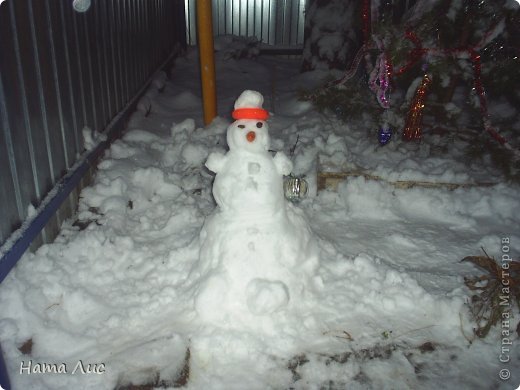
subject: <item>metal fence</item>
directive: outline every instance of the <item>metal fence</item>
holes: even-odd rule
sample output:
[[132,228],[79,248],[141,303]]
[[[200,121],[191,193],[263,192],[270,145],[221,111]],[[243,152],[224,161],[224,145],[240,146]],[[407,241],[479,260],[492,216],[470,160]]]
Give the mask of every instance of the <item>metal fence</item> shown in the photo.
[[[254,36],[265,44],[277,46],[291,47],[303,45],[304,24],[304,14],[307,1],[303,0],[212,0],[214,36],[221,35]],[[188,44],[196,45],[196,0],[185,0],[185,8]]]
[[[30,205],[37,206],[56,183],[74,164],[84,148],[82,131],[85,127],[102,132],[110,121],[119,113],[159,66],[173,51],[175,46],[186,42],[184,8],[184,0],[92,0],[90,9],[82,13],[73,10],[73,0],[7,0],[0,5],[0,246],[29,214]],[[41,242],[51,240],[58,230],[61,219],[70,216],[58,214],[42,233]],[[71,199],[69,209],[73,210],[75,199]]]

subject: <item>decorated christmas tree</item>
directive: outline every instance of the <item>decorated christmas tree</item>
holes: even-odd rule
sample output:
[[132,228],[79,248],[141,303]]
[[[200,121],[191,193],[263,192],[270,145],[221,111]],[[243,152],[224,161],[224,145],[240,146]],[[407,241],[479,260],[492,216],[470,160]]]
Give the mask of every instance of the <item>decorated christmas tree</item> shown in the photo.
[[[502,169],[507,178],[519,179],[519,163],[518,134],[520,130],[520,7],[514,0],[480,2],[469,0],[365,1],[359,2],[335,0],[334,5],[312,4],[306,21],[307,37],[304,53],[303,70],[330,68],[342,69],[343,75],[339,77],[333,75],[319,88],[301,93],[303,98],[313,101],[319,109],[332,111],[340,118],[349,121],[368,114],[379,119],[380,127],[371,130],[371,134],[382,146],[389,142],[416,141],[428,142],[432,135],[467,141],[467,152],[470,157],[490,159]],[[351,27],[348,31],[323,32],[320,21],[326,19],[325,12],[334,12],[333,18],[352,16],[343,24]],[[331,33],[337,40],[331,43]],[[348,57],[342,62],[344,53]]]

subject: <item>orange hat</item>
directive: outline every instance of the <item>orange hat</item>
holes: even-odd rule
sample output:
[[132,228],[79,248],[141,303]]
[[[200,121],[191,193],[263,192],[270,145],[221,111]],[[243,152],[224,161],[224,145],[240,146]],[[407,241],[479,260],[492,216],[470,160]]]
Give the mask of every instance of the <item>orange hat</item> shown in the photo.
[[267,120],[269,117],[269,112],[262,108],[237,108],[232,112],[232,116],[234,120],[243,119],[250,119]]

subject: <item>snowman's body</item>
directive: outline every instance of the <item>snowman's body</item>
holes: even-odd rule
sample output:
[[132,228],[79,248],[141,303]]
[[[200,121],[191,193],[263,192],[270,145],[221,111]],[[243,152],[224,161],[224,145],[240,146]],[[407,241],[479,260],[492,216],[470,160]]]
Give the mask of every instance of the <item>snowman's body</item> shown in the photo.
[[[276,166],[272,156],[266,151],[253,153],[248,151],[232,150],[223,157],[222,168],[217,173],[213,187],[213,195],[222,212],[231,211],[237,213],[237,217],[246,216],[251,213],[256,214],[275,214],[284,208],[283,185],[282,168]],[[285,158],[279,155],[278,160]]]
[[[195,270],[201,282],[196,295],[196,309],[203,319],[225,323],[253,323],[255,316],[266,315],[281,311],[299,301],[306,293],[317,263],[317,258],[310,231],[301,212],[286,203],[283,193],[283,175],[289,174],[292,168],[290,160],[280,152],[273,158],[268,150],[269,144],[268,127],[266,121],[255,119],[239,119],[228,127],[227,139],[230,150],[227,154],[211,154],[206,163],[207,167],[217,173],[212,190],[218,206],[217,210],[206,222],[201,233],[201,248],[199,262]],[[244,91],[246,103],[261,106],[263,99],[260,94],[252,91]],[[240,97],[235,106],[240,108]]]

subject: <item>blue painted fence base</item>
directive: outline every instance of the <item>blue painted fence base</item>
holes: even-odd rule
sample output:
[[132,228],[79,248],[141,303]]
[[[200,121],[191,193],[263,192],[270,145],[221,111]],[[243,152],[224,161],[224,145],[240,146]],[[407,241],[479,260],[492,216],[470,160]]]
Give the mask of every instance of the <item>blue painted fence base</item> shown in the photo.
[[2,388],[5,390],[11,390],[11,388],[6,366],[3,355],[3,352],[0,345],[0,388]]
[[[138,101],[152,82],[153,74],[138,92],[129,102],[124,108],[108,125],[103,133],[106,135],[106,140],[99,143],[93,150],[86,152],[75,165],[73,170],[63,177],[55,186],[48,196],[49,199],[45,198],[42,204],[46,205],[38,209],[38,213],[35,217],[22,233],[20,237],[4,255],[0,260],[0,283],[4,280],[25,252],[32,242],[38,235],[50,219],[56,212],[72,191],[76,188],[87,171],[91,168],[95,167],[99,159],[114,140],[120,136],[123,131],[128,119],[135,109]],[[0,344],[0,385],[6,390],[11,389],[8,374]],[[179,53],[180,47],[178,46],[162,64],[158,69],[162,69],[168,66],[171,62]]]

